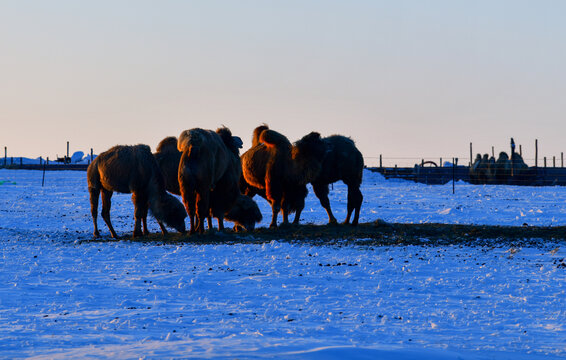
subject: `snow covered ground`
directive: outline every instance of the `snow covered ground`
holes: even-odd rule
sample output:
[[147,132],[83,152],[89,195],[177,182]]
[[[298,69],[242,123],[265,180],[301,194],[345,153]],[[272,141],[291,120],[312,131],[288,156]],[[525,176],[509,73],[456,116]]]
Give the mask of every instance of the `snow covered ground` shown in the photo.
[[[262,244],[164,244],[123,241],[115,242],[90,242],[92,229],[85,172],[47,172],[43,188],[41,171],[0,170],[0,358],[195,358],[386,359],[533,359],[566,358],[566,248],[563,240],[539,242],[538,246],[514,247],[504,244],[469,246],[316,246],[307,240],[292,243],[276,240]],[[457,182],[455,195],[451,185],[431,186],[403,181],[384,180],[379,174],[364,172],[362,222],[380,219],[388,222],[566,226],[566,187],[475,186]],[[133,228],[133,207],[129,195],[114,194],[111,216],[117,233],[128,236]],[[301,222],[326,224],[326,215],[311,190]],[[331,192],[331,201],[338,220],[345,217],[346,188],[338,182]],[[270,210],[266,201],[257,199],[264,216],[263,226],[268,225]],[[106,225],[99,219],[102,235],[109,235]],[[149,227],[157,233],[157,223],[151,218]]]

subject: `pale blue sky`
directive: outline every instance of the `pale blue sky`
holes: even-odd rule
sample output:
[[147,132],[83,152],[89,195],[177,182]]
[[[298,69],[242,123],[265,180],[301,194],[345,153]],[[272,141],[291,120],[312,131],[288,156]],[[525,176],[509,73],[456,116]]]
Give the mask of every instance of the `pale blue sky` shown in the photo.
[[9,155],[30,157],[63,155],[70,140],[72,151],[93,149],[97,154],[116,144],[148,143],[153,149],[162,138],[192,127],[216,128],[224,123],[244,140],[244,151],[249,147],[252,128],[264,122],[294,140],[315,129],[325,136],[336,133],[351,136],[371,165],[373,156],[431,158],[459,156],[469,158],[469,143],[474,142],[474,153],[507,150],[510,136],[522,145],[526,158],[534,158],[534,139],[539,138],[540,156],[559,156],[566,148],[564,139],[566,104],[566,2],[560,1],[201,1],[0,1],[0,147],[8,146]]

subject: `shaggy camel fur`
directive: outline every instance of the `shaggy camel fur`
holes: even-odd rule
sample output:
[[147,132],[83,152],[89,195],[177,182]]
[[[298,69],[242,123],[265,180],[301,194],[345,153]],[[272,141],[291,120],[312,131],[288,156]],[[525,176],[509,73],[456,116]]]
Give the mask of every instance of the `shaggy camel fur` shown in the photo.
[[164,178],[167,191],[177,195],[181,195],[178,178],[179,165],[181,157],[181,153],[177,148],[177,138],[172,136],[163,139],[158,145],[154,155],[160,168]]
[[241,231],[243,228],[247,231],[253,231],[255,228],[255,224],[259,222],[263,219],[262,215],[256,202],[248,196],[242,195],[240,194],[237,199],[236,202],[230,211],[225,214],[225,219],[234,223],[234,231]]
[[174,228],[180,232],[185,232],[185,224],[184,220],[187,216],[182,204],[174,197],[166,192],[164,182],[158,166],[148,145],[137,145],[135,146],[115,146],[97,156],[87,169],[87,177],[90,196],[91,210],[94,226],[94,237],[100,236],[97,224],[97,219],[99,195],[102,194],[102,216],[110,231],[113,238],[118,238],[110,219],[111,197],[114,191],[122,193],[132,193],[132,198],[135,208],[135,216],[134,237],[142,235],[141,224],[143,222],[143,234],[148,234],[147,223],[148,207],[159,224],[163,233],[167,232],[163,223]]
[[[197,128],[181,132],[178,141],[178,150],[182,152],[179,168],[178,177],[181,194],[191,222],[191,233],[197,232],[204,233],[204,219],[210,217],[211,210],[215,212],[220,201],[211,198],[212,191],[227,191],[230,195],[226,201],[232,203],[226,208],[230,209],[239,194],[238,183],[238,169],[233,169],[238,165],[233,161],[234,155],[227,147],[220,135],[213,131]],[[219,227],[223,227],[223,212],[218,210]]]
[[[167,190],[172,193],[177,195],[181,195],[178,178],[179,164],[182,153],[177,148],[177,137],[167,137],[160,142],[154,155],[155,156],[163,174],[165,181]],[[257,205],[252,199],[246,196],[239,195],[231,209],[224,213],[224,219],[233,222],[237,229],[245,229],[249,231],[254,230],[256,222],[260,222],[262,218],[261,214]],[[237,162],[236,167],[241,168],[239,161],[239,149],[242,144],[241,138],[232,135],[226,128],[221,128],[216,131],[220,135],[228,149],[236,155]],[[221,192],[215,190],[211,192],[211,203],[217,203],[222,200]],[[211,216],[218,218],[218,212],[223,205],[211,206]],[[209,229],[212,228],[212,224],[209,220]],[[217,185],[217,190],[222,186]],[[216,200],[217,196],[221,199]]]
[[337,181],[341,180],[348,186],[347,207],[347,214],[344,224],[348,224],[353,211],[355,211],[352,223],[353,226],[358,224],[360,210],[362,203],[363,197],[360,189],[364,164],[362,153],[356,147],[354,142],[349,138],[338,135],[334,135],[322,139],[327,145],[328,150],[323,162],[321,171],[312,183],[314,192],[319,199],[321,204],[328,214],[330,224],[338,222],[332,213],[328,196],[329,191],[328,185]]
[[232,135],[231,131],[227,127],[223,127],[216,130],[229,152],[228,157],[228,165],[226,171],[211,192],[210,201],[210,212],[208,218],[209,229],[213,229],[212,221],[212,217],[216,218],[218,222],[218,228],[220,231],[224,230],[223,218],[233,207],[236,203],[240,195],[239,182],[242,171],[239,156],[239,150],[242,146],[242,142],[240,138]]
[[307,193],[306,184],[314,180],[318,175],[321,169],[323,159],[326,152],[326,146],[318,133],[313,132],[307,135],[292,145],[285,136],[262,125],[261,133],[257,128],[254,132],[254,137],[259,133],[257,144],[241,156],[243,175],[241,188],[245,190],[246,194],[251,196],[259,194],[265,197],[270,203],[272,207],[272,219],[269,227],[277,227],[277,215],[281,210],[283,214],[283,224],[288,224],[288,215],[293,209],[297,212],[293,223],[297,224],[300,218],[300,214],[304,206],[304,199]]

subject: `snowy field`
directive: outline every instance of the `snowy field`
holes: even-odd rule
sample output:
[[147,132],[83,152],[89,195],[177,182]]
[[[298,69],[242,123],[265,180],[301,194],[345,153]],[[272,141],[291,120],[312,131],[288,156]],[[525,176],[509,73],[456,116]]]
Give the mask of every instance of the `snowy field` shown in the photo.
[[[333,359],[533,359],[566,358],[566,249],[564,240],[540,241],[533,247],[510,247],[508,243],[471,246],[316,246],[308,240],[292,242],[274,240],[263,244],[165,244],[124,241],[91,243],[92,225],[85,172],[46,172],[44,188],[40,171],[0,170],[0,357],[45,359],[72,358],[230,358]],[[403,181],[384,180],[380,175],[365,171],[362,189],[364,200],[360,222],[383,220],[387,222],[559,226],[566,226],[566,187],[475,186],[457,182],[455,195],[451,185],[430,186]],[[133,228],[133,207],[129,195],[114,194],[111,214],[117,233],[128,238]],[[324,224],[328,218],[311,190],[300,222]],[[331,190],[332,207],[339,221],[345,217],[346,188],[340,183]],[[264,215],[263,227],[268,225],[270,208],[264,200],[256,198]],[[98,219],[102,235],[110,236],[104,222]],[[158,232],[157,222],[149,220],[151,230]]]

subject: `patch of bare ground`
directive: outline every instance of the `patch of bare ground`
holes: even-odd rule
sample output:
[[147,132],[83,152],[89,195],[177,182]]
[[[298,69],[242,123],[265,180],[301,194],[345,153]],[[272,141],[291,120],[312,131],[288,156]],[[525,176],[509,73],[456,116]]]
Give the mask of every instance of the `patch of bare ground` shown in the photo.
[[[566,226],[547,227],[525,226],[501,226],[438,224],[433,223],[419,224],[409,224],[389,223],[380,220],[370,223],[361,223],[357,226],[345,225],[315,225],[311,224],[282,226],[276,229],[266,228],[259,228],[252,232],[235,232],[228,230],[221,232],[214,230],[208,231],[201,235],[193,235],[174,233],[170,233],[164,236],[158,233],[131,239],[131,235],[123,235],[119,240],[171,244],[185,243],[190,244],[224,244],[247,243],[264,243],[274,241],[292,242],[316,245],[356,245],[379,246],[402,245],[442,245],[541,246],[547,243],[566,243]],[[98,239],[97,241],[116,241],[109,239]]]

